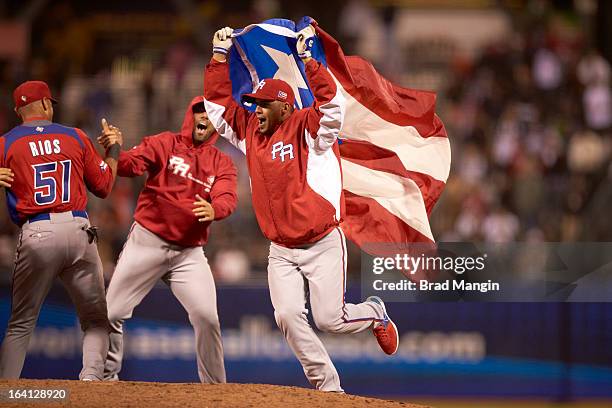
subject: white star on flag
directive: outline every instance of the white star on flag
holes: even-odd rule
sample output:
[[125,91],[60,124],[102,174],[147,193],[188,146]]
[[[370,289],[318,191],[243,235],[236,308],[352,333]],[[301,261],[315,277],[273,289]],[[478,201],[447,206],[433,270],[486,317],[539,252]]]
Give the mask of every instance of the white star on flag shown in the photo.
[[275,62],[278,68],[272,79],[280,79],[288,83],[292,89],[296,98],[296,101],[301,109],[303,106],[298,87],[307,90],[308,87],[294,58],[291,54],[287,54],[283,52],[273,48],[262,45],[261,46]]

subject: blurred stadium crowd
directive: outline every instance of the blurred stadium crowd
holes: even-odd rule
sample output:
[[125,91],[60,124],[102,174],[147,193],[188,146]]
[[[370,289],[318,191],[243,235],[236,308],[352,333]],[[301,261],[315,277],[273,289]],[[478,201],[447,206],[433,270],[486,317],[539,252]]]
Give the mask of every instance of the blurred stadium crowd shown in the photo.
[[[210,55],[209,40],[214,30],[223,25],[239,27],[273,17],[297,18],[309,14],[341,42],[347,54],[358,54],[371,60],[381,72],[402,85],[438,91],[439,113],[447,128],[453,151],[453,165],[446,189],[431,218],[434,234],[440,241],[606,241],[612,239],[612,219],[609,215],[612,192],[610,157],[612,149],[612,96],[610,62],[598,52],[591,27],[597,6],[596,1],[578,1],[560,8],[548,1],[525,1],[517,8],[502,7],[496,2],[480,2],[484,27],[487,19],[499,22],[500,35],[486,36],[469,49],[453,41],[462,34],[440,24],[431,35],[414,36],[412,21],[421,17],[416,11],[384,1],[313,2],[306,9],[273,0],[259,0],[251,2],[161,2],[153,4],[138,1],[85,6],[77,2],[33,2],[23,13],[35,14],[30,32],[17,22],[21,2],[2,2],[0,21],[13,21],[14,42],[27,42],[28,54],[0,58],[0,129],[5,132],[17,123],[11,97],[13,88],[25,79],[46,79],[60,99],[57,121],[82,128],[94,139],[98,134],[100,117],[123,129],[127,148],[139,143],[142,137],[167,129],[179,129],[189,99],[202,91],[202,71]],[[250,203],[248,175],[242,155],[222,141],[222,149],[231,155],[240,171],[239,208],[232,217],[215,225],[207,251],[217,278],[224,282],[244,281],[247,276],[264,277],[269,246],[259,231]],[[120,179],[108,201],[91,199],[89,208],[92,221],[103,228],[99,248],[109,275],[131,225],[136,198],[144,180]],[[0,269],[11,269],[17,229],[9,220],[4,201],[0,199]],[[358,277],[358,251],[354,246],[350,272]],[[473,11],[475,2],[470,2],[458,12]],[[434,20],[445,3],[440,8],[427,11]],[[448,2],[447,8],[457,8],[457,3]],[[0,42],[12,41],[4,36]]]

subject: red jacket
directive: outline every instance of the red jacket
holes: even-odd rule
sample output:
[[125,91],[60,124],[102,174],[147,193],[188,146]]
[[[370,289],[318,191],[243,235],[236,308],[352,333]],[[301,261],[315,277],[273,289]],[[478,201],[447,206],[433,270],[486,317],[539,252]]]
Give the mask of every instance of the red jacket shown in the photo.
[[198,146],[193,146],[192,135],[194,122],[191,108],[195,104],[202,101],[203,97],[195,97],[186,112],[180,133],[165,132],[149,137],[145,137],[141,143],[130,150],[121,152],[118,168],[118,175],[126,177],[140,176],[147,171],[147,179],[143,190],[138,198],[135,219],[143,227],[167,241],[186,247],[201,246],[207,242],[210,222],[200,223],[192,212],[197,193],[211,203],[215,211],[215,220],[220,220],[230,215],[235,210],[237,199],[236,193],[237,171],[230,158],[213,146],[218,136],[216,133],[207,141]]
[[11,168],[15,176],[11,188],[6,190],[8,207],[11,218],[16,224],[21,225],[29,218],[37,214],[54,212],[79,211],[85,210],[87,205],[87,188],[98,197],[105,198],[110,192],[113,185],[113,178],[111,170],[97,153],[92,143],[82,130],[61,125],[44,120],[35,120],[16,127],[0,138],[0,167]]
[[268,239],[283,246],[293,247],[316,242],[338,225],[344,213],[344,200],[342,192],[342,177],[337,139],[344,115],[344,99],[326,68],[312,59],[306,66],[306,76],[316,98],[315,106],[295,111],[270,137],[259,133],[256,116],[238,105],[232,98],[228,64],[212,60],[206,68],[204,90],[205,104],[209,117],[219,134],[246,154],[251,181],[253,206],[261,230]]

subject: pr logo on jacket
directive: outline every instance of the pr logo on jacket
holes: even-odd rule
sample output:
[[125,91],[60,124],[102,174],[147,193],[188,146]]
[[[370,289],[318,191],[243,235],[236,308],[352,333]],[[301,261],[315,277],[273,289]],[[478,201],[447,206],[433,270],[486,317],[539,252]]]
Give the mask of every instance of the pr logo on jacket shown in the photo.
[[179,175],[182,177],[187,177],[187,172],[188,174],[191,165],[187,164],[183,158],[176,156],[172,156],[169,160],[168,169],[172,171],[174,175]]
[[210,190],[215,179],[215,176],[208,176],[206,182],[205,182],[194,177],[191,172],[189,172],[191,166],[185,162],[185,159],[174,155],[169,159],[168,166],[168,170],[174,174],[190,180],[203,186],[206,192],[210,192]]
[[271,153],[272,155],[272,160],[275,160],[277,158],[277,154],[280,156],[281,162],[285,162],[285,156],[289,155],[289,159],[294,159],[293,146],[291,143],[286,145],[281,141],[273,144]]

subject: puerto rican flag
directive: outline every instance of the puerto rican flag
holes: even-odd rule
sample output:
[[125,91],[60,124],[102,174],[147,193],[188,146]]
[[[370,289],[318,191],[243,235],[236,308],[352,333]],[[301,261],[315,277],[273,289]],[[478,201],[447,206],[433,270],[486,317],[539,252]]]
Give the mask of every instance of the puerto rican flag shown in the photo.
[[[405,88],[395,85],[379,74],[369,62],[357,56],[345,56],[338,43],[309,17],[305,17],[297,24],[289,20],[275,19],[248,26],[234,32],[230,71],[234,99],[240,104],[242,94],[251,92],[262,78],[279,78],[290,84],[296,96],[297,108],[312,105],[314,98],[307,85],[304,68],[295,48],[297,33],[309,24],[315,25],[317,36],[312,52],[313,57],[324,64],[330,71],[346,100],[345,117],[339,140],[346,207],[345,219],[342,226],[347,236],[362,248],[368,244],[385,243],[435,242],[428,218],[444,187],[450,171],[451,149],[444,125],[435,113],[436,93]],[[245,108],[253,110],[254,106],[244,104]]]

